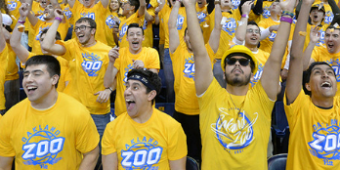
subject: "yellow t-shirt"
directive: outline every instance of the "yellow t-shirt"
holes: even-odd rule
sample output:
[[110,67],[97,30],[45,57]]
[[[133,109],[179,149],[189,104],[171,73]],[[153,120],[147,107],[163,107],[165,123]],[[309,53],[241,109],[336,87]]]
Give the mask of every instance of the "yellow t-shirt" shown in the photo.
[[325,13],[324,22],[324,23],[329,25],[329,23],[330,25],[334,17],[334,15],[331,8],[329,4],[324,4]]
[[[202,7],[204,8],[199,8],[198,4],[196,2],[196,7],[197,17],[199,21],[200,26],[203,32],[204,42],[205,44],[208,43],[211,32],[209,22],[210,24],[210,15],[208,15],[207,8],[207,6]],[[214,19],[213,17],[212,19]]]
[[62,45],[66,48],[66,53],[60,57],[65,58],[69,63],[69,71],[72,76],[72,83],[68,84],[70,90],[75,91],[71,95],[77,99],[83,104],[87,107],[91,114],[106,114],[110,112],[110,100],[104,103],[96,102],[98,96],[94,95],[97,92],[105,90],[104,83],[104,78],[107,68],[109,61],[108,53],[112,48],[98,41],[94,46],[88,47],[82,47],[82,45],[78,43],[76,39],[72,39],[65,42],[61,41],[56,42]]
[[127,18],[120,23],[119,28],[119,41],[118,39],[119,46],[120,48],[125,47],[129,47],[129,44],[126,37],[126,34],[129,24],[133,23],[137,23],[141,26],[143,25],[144,19],[144,15],[142,16],[138,16],[138,9],[137,11],[128,18]]
[[[21,4],[20,0],[5,0],[6,2],[7,8],[12,19],[12,23],[11,27],[13,30],[20,16],[19,9],[19,8],[21,5]],[[25,30],[28,30],[29,22],[28,18],[26,18],[25,26]]]
[[335,72],[337,83],[337,91],[336,96],[339,96],[340,94],[340,52],[338,53],[333,54],[328,52],[327,48],[320,46],[322,47],[315,47],[312,53],[312,59],[317,62],[325,62],[331,65]]
[[[173,64],[173,69],[175,81],[174,82],[175,100],[175,110],[178,112],[189,115],[199,115],[199,110],[195,87],[195,66],[193,53],[188,51],[187,46],[183,45],[179,45],[174,53],[170,52],[170,56]],[[214,53],[209,44],[205,45],[207,51],[210,58],[211,63],[213,63],[214,57]]]
[[99,135],[93,120],[90,115],[88,110],[80,103],[71,97],[65,94],[59,92],[57,101],[51,108],[44,110],[40,110],[34,109],[28,99],[23,100],[18,104],[12,107],[0,121],[0,126],[2,130],[0,132],[0,156],[7,157],[15,157],[15,165],[16,169],[34,170],[41,169],[49,169],[78,170],[82,159],[82,154],[91,151],[97,147],[99,142]]
[[68,4],[60,4],[60,6],[66,18],[67,22],[71,25],[74,23],[73,18],[73,17],[71,9]]
[[[32,43],[32,52],[38,54],[42,54],[40,43],[40,36],[42,32],[44,29],[48,29],[52,24],[54,22],[46,22],[39,20],[38,21],[34,27],[33,25],[34,35],[34,39]],[[64,40],[68,31],[69,25],[66,21],[65,23],[60,23],[60,24],[57,31],[59,32],[62,40]]]
[[125,112],[126,112],[126,107],[124,95],[125,88],[125,84],[127,80],[127,75],[130,70],[133,69],[133,64],[132,60],[139,60],[143,61],[144,65],[145,68],[150,69],[160,69],[160,62],[158,53],[155,49],[146,47],[142,47],[142,48],[141,52],[135,55],[130,53],[129,49],[130,48],[126,47],[124,48],[120,48],[119,53],[119,58],[115,60],[114,67],[119,70],[116,76],[117,81],[115,105],[115,115],[118,116]]
[[262,19],[260,20],[265,19],[271,18],[269,17],[271,16],[270,9],[271,4],[272,6],[273,1],[263,1],[263,8]]
[[[171,8],[166,4],[165,4],[161,11],[160,11],[158,15],[159,19],[159,38],[160,38],[159,42],[160,46],[161,44],[165,45],[165,31],[168,30],[168,25],[167,25],[169,17],[169,13],[171,12]],[[168,44],[167,43],[167,48],[169,48]]]
[[106,35],[107,45],[109,45],[111,47],[115,47],[116,45],[114,41],[113,32],[114,24],[115,26],[115,21],[113,19],[114,17],[118,17],[118,14],[115,12],[110,12],[110,10],[107,10],[105,25],[105,29]]
[[287,163],[287,169],[292,170],[300,170],[302,169],[315,170],[340,169],[339,150],[339,136],[340,106],[339,97],[334,97],[333,108],[329,109],[321,109],[313,104],[310,96],[304,94],[304,90],[301,90],[298,96],[293,103],[287,106],[286,99],[284,99],[284,107],[289,125],[290,131],[290,136]]
[[[32,6],[32,14],[34,14],[39,20],[44,21],[45,21],[44,18],[44,11],[45,9],[40,6],[40,3],[33,1]],[[28,44],[31,48],[34,44],[34,42],[36,31],[30,23],[29,21],[27,24],[25,22],[25,31],[29,31],[28,36]]]
[[[330,25],[325,24],[323,25],[322,26],[319,31],[320,33],[320,39],[318,43],[315,45],[319,47],[320,46],[325,46],[325,32],[327,28]],[[310,41],[310,32],[313,26],[314,28],[314,25],[307,24],[306,33],[306,37],[304,45],[304,50],[306,49]]]
[[[230,47],[230,43],[235,35],[236,30],[238,26],[238,21],[242,18],[238,9],[235,10],[232,10],[231,13],[227,12],[222,12],[222,17],[223,17],[221,22],[224,21],[222,25],[222,29],[220,38],[219,47],[219,48],[215,56],[216,59],[221,59],[225,51],[229,49]],[[211,20],[210,21],[210,26],[211,32],[214,27],[215,21],[214,22],[215,14],[215,10],[213,10],[213,11],[210,15]]]
[[255,56],[257,60],[257,63],[258,69],[255,75],[254,76],[252,81],[250,81],[252,87],[259,81],[263,72],[263,70],[264,66],[270,55],[269,53],[262,51],[264,50],[258,49],[258,51],[257,52],[253,52],[253,53]]
[[118,159],[118,170],[129,169],[149,169],[170,170],[169,160],[177,160],[187,156],[187,150],[186,137],[180,123],[179,123],[168,115],[154,108],[150,119],[144,123],[136,123],[126,112],[113,121],[107,124],[102,141],[102,155],[108,155],[113,153],[117,153]]
[[0,110],[2,110],[6,109],[5,106],[5,100],[4,91],[5,75],[7,70],[8,62],[8,49],[7,44],[4,49],[0,52],[0,61],[1,65],[0,70]]
[[[142,46],[145,47],[153,47],[153,22],[146,22],[148,21],[144,19],[143,25],[144,35],[144,41],[142,42]],[[156,10],[152,7],[151,7],[149,8],[148,8],[146,12],[150,13],[148,14],[154,17],[155,15],[154,11]]]
[[[183,42],[183,44],[185,43],[184,40],[185,29],[187,28],[187,23],[186,18],[187,18],[185,9],[184,7],[180,7],[179,10],[176,25],[178,32],[181,45]],[[170,9],[166,10],[167,12],[168,13],[164,14],[163,19],[162,17],[164,23],[163,24],[164,34],[165,40],[164,38],[165,43],[164,44],[164,48],[169,48],[169,32],[168,23],[171,11],[171,7]],[[164,9],[166,6],[165,4]]]
[[[95,39],[105,44],[107,44],[105,32],[105,29],[103,29],[105,26],[105,22],[106,18],[105,17],[107,13],[108,8],[104,8],[104,7],[100,1],[91,8],[87,8],[83,5],[77,0],[75,0],[75,2],[73,8],[71,8],[71,11],[73,15],[73,25],[75,25],[76,21],[81,18],[86,17],[95,20],[96,24],[96,28]],[[74,36],[72,37],[75,37],[75,34],[73,34]]]
[[[68,72],[68,61],[61,57],[59,57],[55,58],[59,61],[61,71],[60,69],[60,77],[58,83],[57,91],[62,92],[64,91],[66,84],[65,86],[67,80],[66,79],[66,75],[71,73]],[[28,55],[27,60],[34,56],[38,55],[37,54],[29,52],[29,57]],[[25,67],[25,63],[21,63],[21,66],[24,68]]]
[[268,166],[267,163],[267,150],[270,132],[271,120],[271,113],[275,102],[269,99],[261,83],[257,83],[254,87],[249,90],[245,96],[238,96],[232,95],[219,85],[216,79],[214,78],[207,90],[202,95],[198,97],[200,112],[200,126],[202,142],[202,170],[220,170],[224,169],[237,170],[253,169],[266,170]]
[[15,80],[19,78],[18,70],[18,65],[16,63],[16,55],[14,51],[12,49],[9,44],[7,44],[8,50],[8,62],[7,69],[5,77],[5,81],[11,80]]

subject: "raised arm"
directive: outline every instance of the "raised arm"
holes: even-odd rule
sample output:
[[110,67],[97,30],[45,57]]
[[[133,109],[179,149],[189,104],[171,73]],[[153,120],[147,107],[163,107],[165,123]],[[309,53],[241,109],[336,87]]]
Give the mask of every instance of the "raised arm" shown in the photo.
[[138,16],[142,16],[145,15],[146,9],[146,1],[144,0],[139,0],[140,4],[138,12]]
[[309,15],[309,12],[312,4],[314,0],[302,0],[301,10],[300,11],[296,26],[295,27],[292,44],[291,54],[290,57],[289,70],[288,74],[285,94],[286,94],[287,101],[287,105],[288,105],[294,101],[300,92],[301,90],[302,81],[303,73],[303,59],[304,61],[303,52],[303,48],[305,40],[305,36],[302,36],[300,33],[306,32],[306,28]]
[[112,87],[113,81],[114,83],[114,78],[115,78],[118,72],[118,69],[114,67],[114,63],[119,56],[119,47],[114,47],[116,48],[112,48],[109,52],[109,57],[110,61],[104,77],[104,87],[107,88]]
[[94,169],[98,159],[99,155],[99,146],[96,147],[96,148],[89,152],[83,154],[83,158],[79,168],[79,170],[92,170]]
[[0,156],[0,170],[11,170],[12,168],[12,163],[14,159],[14,157],[4,157]]
[[100,0],[104,8],[107,8],[109,4],[109,0]]
[[103,170],[118,170],[118,161],[117,152],[114,152],[114,153],[107,155],[102,155]]
[[222,14],[220,3],[220,1],[215,1],[215,16],[214,21],[215,19],[215,24],[210,36],[209,40],[209,44],[210,46],[214,52],[215,54],[218,51],[220,38],[221,34],[222,24],[221,26]]
[[194,0],[183,0],[183,2],[185,6],[187,17],[188,33],[190,38],[190,42],[193,50],[194,55],[195,67],[195,79],[196,95],[200,95],[206,91],[211,83],[213,79],[213,75],[211,63],[207,52],[204,43],[204,41],[202,33],[200,29],[200,26],[198,22],[197,17],[195,6],[196,1]]
[[[18,30],[19,25],[20,26],[23,27],[22,30],[23,32],[24,26],[20,23],[18,21],[14,29],[10,40],[10,44],[12,49],[15,53],[18,58],[19,58],[21,62],[25,63],[29,55],[29,51],[20,43],[22,33]],[[19,20],[20,21],[25,21],[24,19],[20,17]]]
[[[44,39],[41,46],[43,50],[44,50],[52,54],[60,56],[61,55],[65,54],[66,50],[62,45],[56,44],[55,43],[55,38],[60,21],[58,20],[54,20],[52,24],[48,30]],[[62,19],[65,17],[60,9],[57,9],[54,11],[55,17],[58,17]]]
[[[5,49],[6,45],[6,41],[4,35],[3,29],[5,29],[2,25],[0,28],[0,52],[1,52]],[[0,17],[0,23],[2,23],[2,14]]]
[[312,28],[310,32],[310,41],[307,47],[303,53],[303,69],[304,71],[307,70],[311,62],[312,64],[314,61],[311,57],[313,50],[315,46],[318,42],[320,39],[320,35],[319,28],[320,27],[316,26]]
[[[248,19],[248,17],[243,17],[242,17],[240,21],[235,34],[235,38],[239,41],[244,41],[245,39],[247,25]],[[248,1],[244,3],[241,8],[242,8],[242,15],[246,15],[248,16],[252,5],[253,4],[252,1]]]
[[[282,59],[285,52],[286,46],[288,41],[291,25],[292,24],[286,21],[282,21],[283,18],[290,19],[292,23],[293,18],[292,18],[288,15],[283,15],[285,16],[281,16],[281,20],[277,35],[274,41],[270,55],[264,67],[262,77],[261,75],[260,81],[268,97],[272,100],[276,100],[277,93],[279,92],[279,79],[281,67]],[[294,12],[294,8],[296,0],[287,0],[285,1],[281,0],[280,5],[282,9],[283,10],[292,13]]]
[[[174,53],[177,48],[180,44],[180,39],[178,31],[176,26],[178,14],[180,6],[180,2],[178,1],[176,1],[171,12],[168,23],[169,35],[169,49],[171,53]],[[197,20],[197,16],[196,19],[194,20]]]

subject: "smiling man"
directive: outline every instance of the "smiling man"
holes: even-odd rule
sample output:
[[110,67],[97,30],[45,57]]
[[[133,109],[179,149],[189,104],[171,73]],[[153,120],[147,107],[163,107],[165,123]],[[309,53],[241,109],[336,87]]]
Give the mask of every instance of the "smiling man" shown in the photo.
[[0,121],[0,158],[0,169],[11,169],[13,160],[15,157],[15,169],[42,169],[93,170],[99,155],[99,136],[94,123],[87,109],[82,104],[71,97],[56,90],[60,74],[60,66],[58,60],[51,56],[45,55],[31,57],[26,63],[26,67],[23,76],[24,76],[22,85],[27,96],[27,98],[11,108]]
[[185,170],[186,157],[187,153],[186,137],[180,124],[170,116],[154,108],[153,105],[155,98],[159,93],[161,89],[161,81],[158,75],[150,70],[140,69],[132,69],[127,75],[126,87],[124,93],[125,102],[127,106],[127,111],[107,125],[102,142],[103,166],[104,170],[140,169],[179,170]]
[[106,79],[104,81],[104,85],[108,86],[114,82],[110,81],[112,77],[116,77],[117,81],[116,89],[115,110],[115,115],[118,116],[125,112],[126,112],[126,107],[124,98],[125,84],[127,80],[127,75],[130,70],[134,68],[145,68],[157,73],[160,68],[160,64],[158,52],[155,49],[147,47],[142,47],[142,43],[144,40],[144,32],[141,26],[137,23],[133,23],[128,26],[127,31],[127,40],[129,44],[129,47],[117,48],[112,49],[112,56],[119,59],[114,60],[110,59],[110,64],[109,62],[108,70],[112,70],[105,75]]

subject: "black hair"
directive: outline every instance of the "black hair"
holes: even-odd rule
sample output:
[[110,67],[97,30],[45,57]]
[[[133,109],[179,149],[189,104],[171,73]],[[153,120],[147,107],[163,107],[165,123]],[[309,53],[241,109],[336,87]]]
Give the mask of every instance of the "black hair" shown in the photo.
[[303,82],[303,88],[305,92],[305,94],[311,95],[311,91],[308,91],[305,86],[305,84],[310,82],[310,78],[312,74],[312,71],[315,66],[321,65],[325,65],[329,66],[332,70],[334,74],[335,75],[336,75],[333,69],[328,63],[324,62],[312,62],[314,63],[310,64],[309,68],[305,71],[303,75],[303,79],[302,84]]
[[96,26],[97,26],[95,21],[91,18],[89,18],[83,17],[85,18],[81,18],[76,21],[76,25],[77,24],[84,22],[88,22],[91,28],[95,28],[96,30]]
[[[41,33],[39,38],[41,39],[42,35],[47,33],[48,29],[49,28],[44,28],[46,29],[43,29]],[[55,40],[61,40],[61,36],[59,32],[57,31],[56,33]]]
[[255,68],[255,64],[252,58],[248,55],[244,53],[232,53],[228,55],[224,60],[224,67],[223,65],[224,69],[227,63],[226,61],[228,57],[229,58],[230,58],[234,56],[238,56],[247,57],[245,58],[250,59],[250,63],[251,71],[253,72]]
[[5,29],[9,32],[12,32],[13,31],[11,27],[7,25],[2,24]]
[[[162,86],[160,77],[155,73],[149,70],[145,69],[133,69],[129,71],[127,77],[129,77],[135,74],[137,74],[141,75],[147,79],[150,84],[152,84],[155,88],[155,90],[157,94],[156,97],[160,92],[161,90],[161,86]],[[145,87],[147,88],[146,93],[148,93],[152,91],[149,87]],[[151,102],[154,104],[156,96]]]
[[[54,57],[49,55],[37,55],[28,59],[25,64],[25,68],[29,67],[27,66],[38,65],[45,65],[47,66],[47,70],[50,76],[51,77],[55,75],[58,75],[60,78],[60,70],[61,70],[59,61]],[[57,89],[58,81],[57,84],[55,86]]]
[[144,35],[144,31],[142,26],[138,26],[140,25],[137,23],[133,23],[129,24],[129,25],[127,29],[127,34],[128,36],[129,29],[132,28],[140,28],[142,31],[142,35]]
[[139,0],[129,0],[130,5],[135,7],[134,11],[136,12],[139,8],[140,5]]
[[329,25],[326,30],[331,29],[339,30],[340,32],[340,28],[338,27],[333,26],[335,25]]

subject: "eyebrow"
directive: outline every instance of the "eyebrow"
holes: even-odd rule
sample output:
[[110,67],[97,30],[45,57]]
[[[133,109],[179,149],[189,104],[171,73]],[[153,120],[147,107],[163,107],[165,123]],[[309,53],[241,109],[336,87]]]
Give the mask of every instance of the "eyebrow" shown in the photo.
[[[43,71],[41,70],[33,70],[32,72],[31,70],[32,73],[42,72],[43,74]],[[30,73],[31,72],[30,71],[29,71],[25,70],[24,73],[24,74],[29,73]]]

